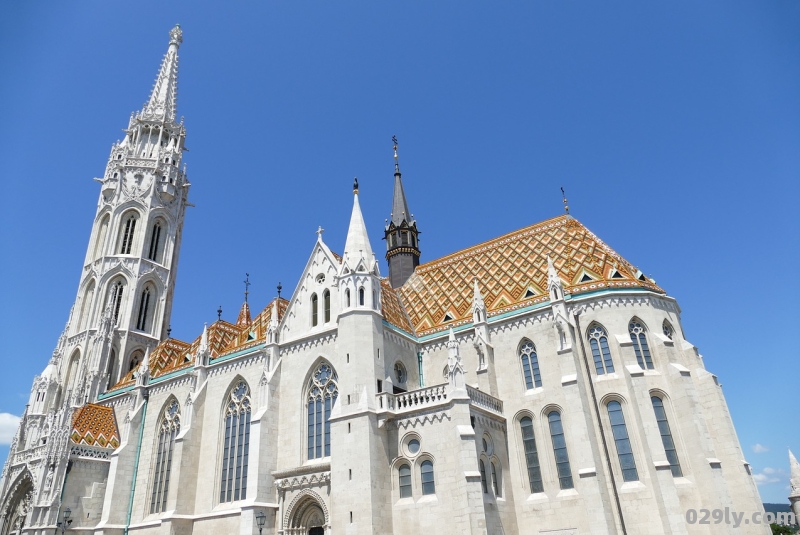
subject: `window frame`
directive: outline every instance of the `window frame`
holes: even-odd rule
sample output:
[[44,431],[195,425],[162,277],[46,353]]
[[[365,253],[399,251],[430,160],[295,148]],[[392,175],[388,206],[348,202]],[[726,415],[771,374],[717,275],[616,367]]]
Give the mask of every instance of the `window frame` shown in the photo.
[[225,398],[222,414],[222,468],[220,474],[219,503],[230,503],[246,499],[247,483],[247,474],[249,467],[249,449],[252,408],[251,388],[243,378],[239,377],[234,381]]
[[[156,455],[156,460],[153,471],[150,506],[150,514],[157,514],[162,513],[166,510],[175,441],[180,432],[180,405],[175,397],[171,397],[167,402],[158,421],[157,445],[155,449]],[[171,412],[174,407],[175,411]]]
[[[557,476],[559,480],[559,485],[561,490],[574,489],[574,479],[571,470],[562,415],[560,409],[550,409],[546,414],[552,443]],[[558,421],[559,432],[555,432],[553,425],[555,421],[551,418],[554,413],[558,416]],[[557,435],[562,437],[563,445],[559,446],[556,439]],[[559,461],[559,450],[563,450],[563,456],[564,460]],[[569,475],[562,475],[567,471]],[[561,469],[565,466],[566,470]]]
[[597,376],[615,373],[615,370],[611,353],[608,332],[601,324],[594,322],[588,328],[586,334],[590,347],[595,368],[595,372]]
[[[533,416],[526,414],[518,419],[522,441],[522,453],[525,458],[525,464],[527,469],[529,486],[532,494],[544,492],[544,489],[541,465],[538,454],[538,448],[536,443]],[[529,439],[525,435],[525,425],[522,423],[526,420],[530,420],[530,435]],[[529,453],[533,453],[533,458],[536,462],[535,466],[532,466],[529,457]],[[532,452],[528,451],[527,439],[532,441]],[[538,479],[534,479],[532,475],[538,475]],[[534,485],[535,482],[539,482],[537,486]]]
[[[316,459],[322,459],[330,456],[331,449],[330,434],[330,414],[339,394],[338,383],[338,375],[333,366],[326,360],[319,360],[309,375],[304,392],[306,443],[306,459],[310,461]],[[321,379],[324,367],[328,369],[328,375]]]
[[[423,458],[419,464],[419,470],[422,493],[423,496],[428,495],[436,495],[435,486],[435,469],[433,460],[429,458]],[[426,481],[426,474],[430,474],[429,481]],[[430,467],[430,469],[426,471],[426,465]]]
[[[665,395],[655,392],[650,392],[651,404],[653,407],[658,428],[662,441],[667,459],[670,464],[672,475],[676,478],[683,477],[683,470],[680,463],[680,457],[678,454],[674,436],[669,421],[666,404],[664,400]],[[667,441],[665,439],[664,427],[666,427],[666,434],[672,446],[671,450],[674,458],[675,459],[671,459],[670,452]],[[659,412],[656,406],[655,400],[659,401],[661,411],[663,414],[663,419],[659,419]],[[663,420],[664,426],[661,425]]]
[[[635,459],[633,442],[627,428],[624,412],[621,401],[617,399],[609,399],[605,403],[611,434],[614,440],[614,447],[617,454],[618,466],[624,483],[640,481]],[[619,408],[612,410],[612,404]]]
[[642,321],[635,317],[629,321],[628,329],[637,362],[642,370],[654,370],[654,365],[651,350],[646,336],[647,328]]
[[522,370],[522,375],[525,387],[527,391],[542,387],[541,371],[539,365],[537,352],[535,344],[529,339],[523,338],[518,346],[517,352]]

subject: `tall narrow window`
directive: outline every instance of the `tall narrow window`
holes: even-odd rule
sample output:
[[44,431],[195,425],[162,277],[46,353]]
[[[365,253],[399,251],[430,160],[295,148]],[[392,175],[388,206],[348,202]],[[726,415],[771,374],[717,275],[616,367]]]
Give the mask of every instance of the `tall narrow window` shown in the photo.
[[490,462],[491,470],[491,474],[493,491],[496,497],[501,497],[501,489],[498,477],[496,465],[494,462]]
[[338,396],[338,377],[329,364],[323,362],[312,375],[308,387],[309,391],[307,403],[308,417],[308,459],[320,458],[330,456],[330,425],[329,421],[331,410]]
[[523,417],[520,421],[528,475],[531,493],[539,493],[543,492],[543,486],[541,472],[533,427],[533,423],[531,417]]
[[364,306],[365,302],[365,292],[363,287],[362,287],[360,288],[359,289],[359,306]]
[[548,415],[549,426],[553,445],[560,487],[562,489],[570,489],[574,487],[573,483],[562,423],[559,411],[551,411]]
[[662,399],[656,396],[652,396],[651,399],[665,451],[672,473],[674,477],[682,477],[682,471],[679,462],[675,445],[672,436],[666,413]]
[[588,336],[591,348],[597,375],[602,375],[606,373],[614,373],[614,368],[609,349],[607,333],[603,328],[598,325],[594,325],[590,329]]
[[411,474],[411,467],[407,464],[403,464],[399,469],[398,473],[399,475],[399,488],[400,498],[412,497]]
[[162,225],[160,221],[156,221],[152,228],[150,240],[150,244],[148,254],[148,259],[152,261],[157,262],[159,253],[161,235],[162,229]]
[[137,319],[136,328],[144,332],[147,328],[147,323],[151,297],[151,291],[150,287],[145,287],[141,294],[139,306],[139,311]]
[[430,460],[426,460],[421,465],[421,471],[422,493],[424,495],[428,495],[435,494],[435,490],[434,473],[433,464]]
[[225,413],[225,427],[223,449],[221,485],[220,490],[220,502],[228,502],[246,499],[247,472],[249,456],[249,445],[251,410],[250,391],[248,385],[243,381],[239,381],[230,393]]
[[331,307],[330,294],[329,290],[325,290],[323,294],[324,321],[326,323],[330,322]]
[[482,489],[484,494],[488,494],[488,490],[486,473],[485,466],[483,460],[479,460],[479,468],[481,480]]
[[119,254],[130,254],[132,248],[136,223],[137,219],[135,215],[131,213],[124,222],[124,227],[120,247]]
[[93,255],[93,259],[96,259],[102,256],[109,225],[110,219],[110,215],[105,215],[102,220],[98,228],[98,232],[96,238],[94,251]]
[[671,341],[673,339],[674,331],[670,323],[666,320],[665,319],[662,325],[662,328],[664,335],[668,337]]
[[351,305],[351,302],[350,289],[346,289],[345,292],[345,296],[346,306],[348,309]]
[[519,352],[522,363],[523,372],[526,388],[529,390],[535,387],[542,387],[541,377],[538,363],[538,359],[534,345],[531,341],[526,340],[521,344]]
[[623,478],[624,482],[633,481],[638,481],[638,475],[630,441],[627,431],[624,417],[620,403],[616,401],[610,401],[607,406],[611,425]]
[[172,459],[175,439],[180,430],[180,409],[177,400],[173,399],[163,416],[159,427],[155,469],[154,474],[150,508],[151,514],[165,511],[169,487]]
[[78,332],[81,331],[88,326],[91,309],[91,305],[95,290],[95,282],[92,280],[84,293],[81,304],[78,327]]
[[629,325],[629,332],[639,366],[643,369],[653,369],[654,367],[648,345],[644,327],[638,320],[633,320]]
[[110,302],[113,320],[116,325],[118,322],[120,309],[122,301],[124,286],[123,282],[119,280],[112,285],[110,295]]
[[318,322],[318,297],[316,293],[311,295],[312,319],[312,327],[317,326]]

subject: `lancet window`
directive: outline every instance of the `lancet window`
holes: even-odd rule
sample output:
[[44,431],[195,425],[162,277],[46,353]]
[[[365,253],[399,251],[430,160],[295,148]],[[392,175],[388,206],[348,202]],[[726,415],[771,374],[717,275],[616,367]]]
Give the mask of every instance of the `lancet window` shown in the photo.
[[139,310],[137,318],[136,329],[143,331],[147,330],[151,303],[151,288],[148,286],[143,289],[140,297]]
[[329,364],[321,363],[313,373],[308,385],[307,411],[308,427],[308,459],[320,458],[330,456],[330,424],[329,419],[332,408],[338,396],[338,376]]
[[428,495],[435,494],[434,470],[432,461],[426,460],[421,463],[421,469],[422,495]]
[[311,305],[312,327],[317,326],[318,322],[318,297],[315,292],[311,297]]
[[534,432],[532,419],[529,417],[523,417],[520,421],[525,456],[531,493],[539,493],[543,492],[543,485],[542,478]]
[[324,322],[326,323],[330,322],[331,316],[331,303],[330,292],[326,289],[323,293],[323,300],[324,318]]
[[541,387],[542,384],[537,355],[535,347],[532,342],[528,340],[524,340],[519,349],[519,354],[521,359],[524,379],[526,387],[529,390],[535,387]]
[[592,353],[597,375],[602,375],[608,373],[614,373],[614,368],[610,353],[607,334],[604,328],[595,324],[589,329],[588,337]]
[[225,427],[224,435],[220,495],[220,502],[228,502],[246,499],[251,413],[251,406],[250,389],[245,381],[239,380],[230,392],[225,410],[224,423]]
[[180,407],[177,401],[173,398],[170,404],[166,409],[159,425],[156,455],[156,461],[153,480],[150,509],[151,514],[165,511],[169,488],[171,468],[175,439],[180,431]]
[[411,469],[408,464],[404,464],[399,467],[398,473],[399,479],[399,493],[401,498],[411,497],[412,495]]
[[563,428],[561,417],[559,411],[551,411],[548,415],[549,426],[553,445],[559,482],[561,489],[571,489],[574,487]]
[[618,401],[610,401],[607,406],[610,421],[621,470],[624,482],[639,480],[630,440],[627,429],[621,405]]
[[110,300],[113,322],[117,324],[123,298],[124,284],[122,280],[119,280],[112,284],[110,292]]
[[130,214],[124,219],[123,228],[120,244],[119,254],[130,254],[134,240],[136,223],[137,223],[137,218],[136,214]]
[[629,332],[639,366],[643,369],[653,369],[654,367],[652,359],[648,345],[644,327],[639,320],[635,319],[629,323]]
[[152,261],[157,262],[159,261],[159,255],[161,251],[161,243],[162,225],[161,221],[156,221],[152,228],[147,258]]
[[682,477],[682,473],[675,445],[671,432],[664,406],[663,400],[657,396],[652,396],[651,399],[666,455],[667,459],[670,464],[671,471],[674,477]]

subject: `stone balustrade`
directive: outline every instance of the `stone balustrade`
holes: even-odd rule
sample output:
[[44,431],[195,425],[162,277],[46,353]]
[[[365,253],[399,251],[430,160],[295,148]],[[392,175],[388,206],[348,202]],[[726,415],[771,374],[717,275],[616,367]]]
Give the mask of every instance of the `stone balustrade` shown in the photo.
[[467,385],[467,392],[472,403],[480,407],[500,415],[503,415],[503,402],[500,400],[484,392]]

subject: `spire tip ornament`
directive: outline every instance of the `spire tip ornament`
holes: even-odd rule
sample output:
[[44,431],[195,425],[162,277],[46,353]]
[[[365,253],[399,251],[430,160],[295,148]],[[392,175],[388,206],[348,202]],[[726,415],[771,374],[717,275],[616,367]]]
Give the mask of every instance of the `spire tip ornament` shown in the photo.
[[359,188],[358,181],[357,177],[354,177],[353,190],[354,195],[357,195],[359,192]]
[[170,45],[174,45],[179,46],[183,41],[183,33],[180,24],[176,24],[173,28],[169,33],[170,39]]
[[565,191],[563,187],[561,187],[562,196],[563,200],[564,208],[567,215],[570,215],[570,213],[567,199],[565,193]]

